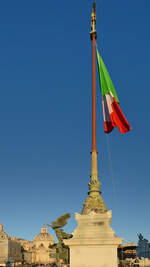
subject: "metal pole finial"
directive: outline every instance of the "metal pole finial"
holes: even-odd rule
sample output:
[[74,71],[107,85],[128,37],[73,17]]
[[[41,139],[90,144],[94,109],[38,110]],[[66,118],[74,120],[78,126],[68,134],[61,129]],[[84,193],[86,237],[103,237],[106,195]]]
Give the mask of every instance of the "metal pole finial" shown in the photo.
[[97,35],[95,27],[96,23],[96,4],[94,1],[93,6],[91,17],[91,33],[90,31],[91,38],[91,40],[94,35],[95,38],[95,40]]

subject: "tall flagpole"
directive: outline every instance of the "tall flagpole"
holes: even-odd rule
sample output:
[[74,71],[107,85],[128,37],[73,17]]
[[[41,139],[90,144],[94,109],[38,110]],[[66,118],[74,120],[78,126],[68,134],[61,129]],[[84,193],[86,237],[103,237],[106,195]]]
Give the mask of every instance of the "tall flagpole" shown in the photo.
[[91,18],[91,30],[90,35],[92,43],[92,115],[92,137],[91,166],[91,171],[90,182],[88,183],[89,187],[88,197],[85,199],[83,208],[81,214],[75,213],[75,218],[77,222],[77,227],[73,233],[73,238],[69,239],[65,241],[65,245],[68,245],[70,249],[70,267],[83,267],[81,266],[88,267],[96,266],[103,267],[103,266],[110,267],[117,267],[117,249],[118,245],[122,243],[122,238],[117,238],[114,232],[110,226],[111,222],[111,211],[107,211],[106,207],[103,200],[101,196],[100,187],[100,182],[98,179],[97,161],[96,138],[96,96],[95,53],[95,43],[97,35],[95,30],[96,18],[96,5],[94,2]]
[[95,64],[95,42],[97,38],[97,33],[95,28],[96,22],[96,3],[93,3],[93,7],[91,17],[91,30],[90,35],[92,43],[92,141],[91,162],[91,171],[90,182],[88,183],[89,187],[89,191],[88,193],[89,197],[85,200],[84,206],[82,210],[82,214],[88,214],[92,211],[96,212],[97,213],[103,213],[107,211],[106,207],[103,200],[100,195],[101,193],[99,188],[101,183],[98,179],[97,157],[96,140],[96,85]]
[[92,151],[96,151],[96,83],[95,66],[95,43],[97,36],[96,29],[95,31],[96,17],[96,4],[94,2],[93,6],[93,9],[91,17],[91,30],[90,34],[92,42]]
[[93,3],[93,8],[91,16],[91,30],[90,35],[92,43],[92,150],[91,155],[92,159],[91,174],[91,179],[94,180],[98,180],[97,160],[96,139],[96,83],[95,64],[95,42],[97,38],[97,33],[95,28],[96,22],[96,3]]

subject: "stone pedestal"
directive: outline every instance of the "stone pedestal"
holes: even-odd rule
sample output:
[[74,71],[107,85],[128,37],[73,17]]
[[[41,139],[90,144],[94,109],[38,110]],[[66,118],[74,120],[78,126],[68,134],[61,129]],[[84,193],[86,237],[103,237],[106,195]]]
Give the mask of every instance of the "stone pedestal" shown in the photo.
[[118,267],[117,258],[117,249],[118,245],[122,243],[122,238],[118,238],[114,233],[114,232],[110,226],[111,222],[111,211],[107,211],[104,213],[96,213],[91,210],[90,214],[81,214],[75,213],[75,218],[78,224],[77,228],[73,233],[73,238],[68,240],[64,240],[66,245],[68,245],[70,249],[70,267]]

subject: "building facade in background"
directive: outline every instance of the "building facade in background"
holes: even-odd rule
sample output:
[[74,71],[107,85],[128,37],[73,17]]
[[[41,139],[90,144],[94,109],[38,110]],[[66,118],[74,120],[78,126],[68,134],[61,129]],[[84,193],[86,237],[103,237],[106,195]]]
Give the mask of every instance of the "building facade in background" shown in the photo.
[[18,265],[22,263],[22,257],[21,244],[20,244],[14,240],[12,240],[10,236],[6,233],[3,230],[3,226],[4,225],[0,224],[0,266],[4,266],[9,262],[13,264]]
[[55,259],[51,258],[49,254],[53,252],[53,250],[49,248],[49,245],[53,245],[54,244],[54,240],[52,236],[49,234],[46,226],[44,226],[41,228],[41,232],[37,235],[35,237],[33,243],[34,259],[34,263],[38,263],[39,264],[41,263],[46,264],[51,263],[55,261]]
[[33,241],[30,241],[23,239],[15,237],[11,238],[8,234],[3,231],[3,226],[4,225],[0,224],[0,266],[6,266],[7,262],[12,264],[17,265],[24,263],[33,264],[47,264],[55,262],[55,258],[51,258],[50,255],[51,253],[55,252],[54,250],[49,247],[49,245],[53,245],[54,241],[53,237],[49,234],[46,226],[41,227],[41,232],[37,235],[35,237]]

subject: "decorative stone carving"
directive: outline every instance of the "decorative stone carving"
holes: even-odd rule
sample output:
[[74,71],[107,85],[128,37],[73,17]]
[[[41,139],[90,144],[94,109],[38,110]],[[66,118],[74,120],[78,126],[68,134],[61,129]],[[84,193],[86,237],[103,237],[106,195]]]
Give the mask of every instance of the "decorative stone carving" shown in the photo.
[[107,209],[102,198],[101,197],[101,196],[94,197],[90,196],[89,197],[85,199],[84,207],[83,208],[81,213],[84,214],[90,214],[92,210],[93,211],[96,213],[103,213],[107,212]]

